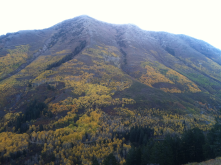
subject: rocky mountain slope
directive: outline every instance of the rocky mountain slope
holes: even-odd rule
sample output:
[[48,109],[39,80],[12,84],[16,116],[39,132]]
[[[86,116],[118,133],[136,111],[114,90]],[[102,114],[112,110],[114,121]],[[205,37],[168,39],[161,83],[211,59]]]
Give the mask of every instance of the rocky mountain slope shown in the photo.
[[[148,125],[154,128],[154,135],[162,135],[167,132],[182,132],[184,128],[197,126],[206,131],[215,121],[215,117],[220,115],[221,97],[221,51],[203,41],[184,35],[178,35],[162,32],[145,31],[134,25],[115,25],[99,21],[87,16],[79,16],[62,22],[47,29],[27,31],[21,31],[0,36],[0,100],[1,132],[30,133],[31,142],[36,143],[36,135],[32,135],[34,125],[36,131],[47,131],[62,128],[75,130],[69,134],[75,136],[73,132],[78,132],[80,137],[74,139],[82,139],[85,133],[92,133],[102,126],[110,128],[116,131],[124,131],[133,125]],[[115,123],[123,123],[124,128]],[[85,115],[92,119],[85,120]],[[91,123],[86,126],[81,123]],[[21,123],[16,125],[17,120]],[[95,134],[94,139],[99,137]]]
[[[179,102],[182,104],[190,104],[194,107],[197,101],[210,104],[211,108],[217,108],[220,103],[219,95],[220,95],[221,84],[220,65],[221,51],[217,49],[205,42],[183,35],[177,35],[164,32],[153,32],[145,31],[134,25],[115,25],[101,22],[87,16],[81,16],[60,23],[50,28],[42,30],[24,31],[5,35],[0,37],[0,57],[1,61],[0,65],[1,91],[3,94],[0,101],[1,105],[1,110],[8,109],[14,110],[18,108],[19,104],[32,100],[29,95],[33,90],[36,98],[40,93],[35,89],[42,87],[46,84],[56,84],[62,86],[58,91],[70,89],[65,81],[76,80],[75,76],[81,76],[85,74],[91,75],[90,80],[92,84],[102,82],[107,84],[112,82],[117,89],[112,89],[113,97],[127,95],[128,98],[132,98],[138,101],[150,102],[154,106],[161,108],[157,102]],[[64,99],[70,95],[60,96],[65,94],[52,94],[57,98],[54,102]],[[135,87],[139,84],[143,90],[130,92],[131,88]],[[107,77],[103,77],[105,73]],[[33,87],[31,90],[29,86]],[[46,97],[48,92],[45,93]]]

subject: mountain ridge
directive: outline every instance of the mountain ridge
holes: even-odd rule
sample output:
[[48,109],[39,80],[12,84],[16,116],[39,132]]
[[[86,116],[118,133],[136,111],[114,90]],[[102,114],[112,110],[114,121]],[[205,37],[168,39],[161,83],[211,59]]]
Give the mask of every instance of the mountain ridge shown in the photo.
[[[212,94],[216,93],[214,89],[204,84],[199,80],[196,81],[194,75],[200,75],[206,82],[211,81],[215,89],[221,89],[220,80],[218,72],[221,69],[220,64],[221,51],[203,41],[192,38],[185,35],[178,35],[165,32],[156,32],[146,31],[141,29],[135,25],[127,24],[118,25],[102,22],[88,16],[84,15],[67,20],[61,22],[49,28],[41,30],[25,31],[20,31],[16,33],[9,34],[0,37],[0,51],[1,57],[7,56],[8,49],[21,45],[29,45],[29,49],[26,53],[28,56],[25,62],[21,64],[15,69],[11,69],[11,72],[1,72],[1,82],[19,74],[23,70],[40,57],[49,55],[55,58],[61,58],[57,62],[49,64],[44,70],[49,70],[58,67],[64,63],[70,61],[74,56],[70,54],[76,54],[78,59],[85,63],[86,58],[80,57],[78,53],[82,54],[83,49],[90,49],[96,47],[96,45],[108,45],[107,49],[107,56],[103,57],[105,62],[110,63],[120,69],[126,74],[130,76],[131,80],[140,82],[154,89],[160,89],[168,93],[189,93],[186,91],[201,91],[208,92]],[[72,53],[84,42],[85,44],[84,48],[76,53]],[[108,56],[113,51],[118,56]],[[60,52],[61,57],[57,56],[56,52]],[[215,66],[211,68],[208,61]],[[211,70],[215,74],[209,74]],[[146,70],[151,72],[145,74]],[[32,81],[30,78],[25,81]],[[171,98],[178,96],[175,94]],[[186,84],[186,87],[180,84]],[[89,66],[91,64],[86,61]],[[217,68],[216,72],[213,68]],[[177,79],[181,76],[180,80]],[[183,99],[182,97],[177,100]]]

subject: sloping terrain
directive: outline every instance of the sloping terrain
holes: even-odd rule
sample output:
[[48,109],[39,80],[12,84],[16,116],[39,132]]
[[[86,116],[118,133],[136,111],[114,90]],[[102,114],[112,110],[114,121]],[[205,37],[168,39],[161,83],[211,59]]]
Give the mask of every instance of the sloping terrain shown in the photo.
[[209,160],[204,162],[198,163],[194,162],[196,163],[188,163],[188,165],[220,165],[221,161],[220,162],[220,157],[217,157],[219,158]]
[[[134,25],[115,25],[101,22],[87,16],[79,16],[43,30],[23,31],[0,36],[0,113],[1,119],[0,130],[5,137],[12,138],[18,134],[17,140],[26,139],[23,146],[14,147],[16,152],[30,149],[26,142],[30,142],[33,145],[37,143],[47,145],[35,153],[42,153],[51,155],[56,146],[71,149],[70,144],[76,144],[75,152],[79,151],[75,158],[66,158],[76,163],[81,159],[85,164],[93,157],[86,148],[82,149],[82,145],[87,141],[94,142],[98,139],[109,139],[117,132],[124,132],[137,125],[148,126],[154,129],[154,136],[161,136],[168,132],[175,132],[182,133],[185,127],[191,128],[197,126],[204,130],[208,129],[215,123],[215,117],[220,115],[221,97],[221,51],[205,42],[183,35],[177,35],[164,32],[155,32],[145,31]],[[108,154],[107,145],[105,152],[98,150],[96,154],[100,154],[98,161],[102,161],[104,156]],[[4,158],[10,155],[7,144],[1,151]],[[123,145],[123,141],[115,139],[110,145]],[[54,154],[57,159],[62,154],[58,151]],[[118,156],[119,161],[124,162],[123,156]],[[84,158],[78,158],[84,152]],[[59,144],[55,138],[60,138]],[[46,158],[40,160],[47,162]],[[127,143],[124,148],[126,153]]]

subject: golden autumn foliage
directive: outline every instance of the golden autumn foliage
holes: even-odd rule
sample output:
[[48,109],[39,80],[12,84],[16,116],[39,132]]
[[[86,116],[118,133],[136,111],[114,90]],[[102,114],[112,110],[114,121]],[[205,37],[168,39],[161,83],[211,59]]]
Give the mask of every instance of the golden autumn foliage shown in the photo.
[[[127,108],[119,107],[121,108],[115,108],[113,109],[118,112],[116,113],[121,116],[135,116],[135,113]],[[124,105],[124,104],[123,103],[123,105]]]
[[[86,96],[79,99],[78,103],[82,101],[83,105],[78,106],[91,106],[90,102],[95,102],[96,106],[103,105],[101,106],[109,105],[111,101],[111,96],[117,91],[122,91],[125,89],[130,87],[133,81],[127,77],[122,71],[119,67],[119,58],[117,54],[119,53],[115,47],[105,47],[101,50],[97,49],[87,49],[83,51],[83,55],[90,54],[92,58],[92,65],[86,65],[81,61],[77,59],[70,60],[69,62],[64,63],[59,67],[50,70],[46,70],[48,66],[62,59],[65,55],[61,54],[55,55],[46,55],[40,56],[34,61],[24,69],[23,69],[17,74],[13,76],[6,80],[0,82],[0,90],[3,96],[0,100],[0,106],[4,106],[7,96],[15,94],[20,92],[16,88],[20,86],[28,86],[29,83],[35,90],[39,85],[47,83],[53,83],[58,84],[56,82],[65,83],[65,89],[72,88],[73,93],[80,95],[86,93]],[[101,61],[98,62],[96,59],[98,54],[102,54]],[[32,89],[26,88],[26,94]],[[52,100],[48,99],[45,103],[49,103]],[[111,65],[112,61],[117,65]],[[23,77],[29,77],[27,79]],[[84,89],[88,89],[87,91]]]
[[[124,157],[131,147],[130,144],[125,144],[123,139],[114,138],[111,140],[113,130],[114,131],[124,131],[122,123],[119,127],[119,121],[121,120],[117,119],[111,123],[107,123],[107,116],[99,110],[94,111],[90,110],[88,115],[85,114],[75,123],[79,126],[75,127],[71,125],[68,127],[57,129],[55,131],[49,130],[51,131],[31,132],[31,143],[43,144],[43,148],[41,152],[47,154],[54,153],[56,158],[60,159],[63,163],[67,161],[73,162],[80,158],[83,164],[91,164],[91,160],[94,155],[101,162],[108,155],[114,151],[116,157],[121,164],[125,163],[125,159],[120,154],[120,152],[123,152]],[[87,133],[88,137],[86,139],[85,135]]]
[[25,63],[28,58],[29,58],[28,55],[29,45],[19,45],[21,46],[16,46],[16,48],[11,50],[7,50],[10,52],[6,56],[0,57],[0,78],[5,75],[9,73],[18,68],[21,64]]
[[140,78],[140,81],[145,84],[151,87],[152,87],[153,84],[161,82],[164,82],[173,84],[173,82],[169,79],[153,68],[153,67],[147,65],[146,64],[145,69],[147,69],[147,71],[146,75],[142,75]]
[[64,57],[66,55],[46,55],[44,56],[40,56],[33,62],[20,72],[23,74],[31,75],[35,77],[37,77],[36,80],[40,80],[46,77],[44,77],[40,74],[44,74],[44,72],[48,73],[48,70],[45,71],[45,70],[48,66],[49,65],[53,63],[58,61]]
[[177,88],[173,87],[175,88],[169,88],[171,89],[167,88],[159,88],[165,92],[174,93],[182,93],[182,91]]
[[207,57],[206,57],[203,59],[197,59],[193,57],[194,58],[182,58],[182,60],[183,60],[191,65],[191,67],[199,70],[202,71],[208,75],[209,75],[215,79],[220,80],[221,80],[221,76],[220,72],[221,70],[221,66],[215,62],[211,59]]
[[56,52],[56,54],[63,54],[68,52],[65,50],[61,50],[63,51]]
[[[1,120],[0,131],[12,131],[0,133],[0,153],[6,157],[10,157],[10,153],[26,150],[30,144],[36,145],[41,147],[40,155],[38,156],[39,164],[46,164],[42,159],[41,155],[48,156],[54,155],[54,160],[47,164],[73,164],[80,160],[85,165],[92,165],[91,159],[95,156],[98,160],[100,164],[106,156],[113,153],[121,165],[125,164],[125,156],[131,147],[131,145],[123,139],[117,138],[117,133],[128,133],[130,129],[135,126],[148,126],[154,129],[154,135],[159,136],[175,132],[180,134],[186,129],[198,127],[204,131],[210,129],[215,122],[214,117],[198,113],[191,115],[165,111],[157,109],[135,108],[135,99],[129,98],[123,98],[128,96],[119,95],[120,91],[130,88],[134,80],[132,79],[120,69],[120,53],[116,47],[103,45],[95,48],[86,48],[81,52],[81,56],[76,56],[72,59],[60,65],[47,70],[48,66],[62,59],[67,51],[63,50],[52,55],[42,55],[20,72],[9,79],[0,82],[0,92],[4,98],[6,91],[15,95],[23,90],[27,93],[36,92],[37,87],[54,83],[54,89],[60,82],[60,89],[56,91],[49,97],[41,90],[43,101],[48,107],[48,111],[52,112],[52,118],[44,117],[25,122],[29,129],[24,134],[16,134],[13,127],[9,125],[14,122],[19,115],[19,113],[7,111],[5,115]],[[145,62],[140,65],[147,71],[138,80],[152,88],[157,83],[171,84],[171,87],[161,87],[160,89],[168,93],[201,92],[198,86],[183,75],[174,70],[156,62],[155,63]],[[8,62],[16,52],[12,52],[3,59]],[[32,87],[26,87],[19,91],[17,87],[24,85],[30,84]],[[24,62],[25,52],[20,56],[18,61]],[[20,106],[16,108],[23,108],[24,103],[18,101]],[[184,86],[185,90],[175,86],[178,84]],[[27,98],[27,103],[34,98]],[[21,81],[25,76],[31,77]],[[40,128],[38,123],[44,122]],[[157,54],[154,50],[150,52]],[[27,161],[26,164],[32,164]],[[89,65],[86,61],[90,61]],[[12,62],[11,66],[15,65]],[[0,98],[1,103],[3,99]]]
[[25,133],[26,134],[17,134],[9,132],[3,132],[1,133],[0,134],[0,153],[5,157],[10,157],[10,153],[14,153],[14,154],[19,151],[27,150],[28,148],[28,143],[29,135]]
[[139,117],[134,120],[143,126],[148,125],[154,128],[155,133],[153,134],[158,135],[162,135],[163,132],[165,134],[169,132],[173,132],[182,133],[184,130],[184,128],[187,129],[198,127],[204,131],[208,130],[215,124],[215,120],[214,117],[209,116],[202,114],[188,115],[190,114],[185,115],[173,114],[168,114],[167,112],[158,110],[159,109],[152,109],[148,110],[141,110],[139,113]]
[[[54,154],[56,159],[63,163],[67,162],[72,163],[80,159],[84,165],[90,164],[94,155],[101,163],[106,156],[113,152],[118,161],[122,164],[125,162],[124,156],[125,156],[131,147],[131,145],[125,142],[124,139],[119,139],[115,137],[111,140],[114,133],[127,132],[129,131],[131,127],[138,126],[149,126],[154,129],[154,135],[157,136],[175,132],[178,133],[182,133],[186,129],[198,127],[205,131],[209,129],[215,122],[214,118],[206,115],[191,115],[169,114],[165,111],[161,111],[157,109],[147,109],[133,110],[126,107],[114,108],[118,115],[111,116],[99,109],[93,110],[93,108],[88,108],[85,113],[81,115],[77,121],[73,123],[73,120],[76,116],[77,108],[73,105],[71,105],[71,98],[68,98],[59,104],[51,104],[54,108],[63,104],[70,105],[70,107],[65,108],[68,112],[66,116],[53,121],[48,125],[61,125],[69,122],[70,125],[66,127],[53,130],[43,131],[37,131],[34,125],[30,126],[33,131],[30,135],[22,134],[5,133],[0,137],[8,137],[16,141],[24,141],[22,144],[23,148],[20,146],[24,150],[26,142],[21,138],[25,136],[26,141],[30,140],[30,143],[41,145],[42,149],[41,153],[47,155]],[[124,98],[122,99],[114,99],[116,104],[120,103],[126,105],[134,102],[133,100]],[[8,120],[16,116],[11,113],[5,115],[5,119]],[[1,141],[5,143],[6,138],[2,138]],[[7,145],[13,145],[10,141]],[[38,162],[43,161],[41,157]],[[9,148],[9,153],[12,152]]]
[[49,108],[52,113],[56,114],[63,111],[71,111],[72,113],[77,112],[76,107],[75,105],[67,105],[62,102],[60,103],[49,104]]
[[[19,66],[25,63],[30,57],[32,56],[28,55],[29,47],[29,45],[19,45],[21,46],[16,46],[16,48],[11,50],[7,50],[10,52],[6,56],[0,57],[0,78],[4,77],[5,76],[11,72],[16,70]],[[19,75],[14,75],[9,78],[1,81],[0,84],[0,92],[2,95],[0,98],[0,109],[2,105],[3,106],[6,101],[6,97],[9,95],[15,94],[16,92],[20,92],[15,89],[15,86],[23,85],[29,80],[25,80],[22,82],[17,80],[18,77],[19,79]]]
[[192,92],[194,93],[199,92],[201,91],[194,82],[191,81],[186,77],[176,71],[161,64],[157,62],[153,63],[149,62],[144,62],[140,65],[143,67],[147,70],[146,74],[141,75],[141,76],[139,79],[141,82],[151,87],[153,87],[154,84],[159,83],[165,83],[174,84],[178,83],[182,85],[182,86],[186,86],[187,90],[182,91],[176,87],[168,88],[159,88],[162,90],[166,92],[175,93]]
[[101,113],[100,113],[96,111],[92,111],[90,114],[90,116],[89,116],[86,114],[85,114],[81,117],[79,119],[76,123],[78,125],[77,132],[82,132],[87,133],[85,132],[89,133],[95,131],[96,131],[96,130],[99,126],[99,124],[98,123],[101,116]]
[[[11,77],[0,82],[0,93],[2,93],[2,97],[0,97],[0,106],[4,105],[5,99],[8,95],[12,95],[16,93],[17,93],[21,92],[19,91],[15,88],[19,86],[23,86],[26,84],[30,83],[29,79],[22,78],[27,76],[34,79],[31,80],[33,86],[36,85],[40,85],[38,84],[54,81],[56,81],[56,78],[48,79],[46,77],[56,73],[50,70],[46,70],[47,66],[59,60],[64,56],[60,55],[54,56],[49,55],[45,56],[41,56],[39,57],[33,62],[24,69],[21,70],[18,74],[11,76]],[[19,53],[22,55],[26,54],[27,55],[28,48],[27,44],[26,46],[22,46],[17,48],[17,49],[12,51],[16,57],[20,57]],[[7,70],[10,71],[10,68]],[[1,77],[1,73],[0,71],[0,75]]]

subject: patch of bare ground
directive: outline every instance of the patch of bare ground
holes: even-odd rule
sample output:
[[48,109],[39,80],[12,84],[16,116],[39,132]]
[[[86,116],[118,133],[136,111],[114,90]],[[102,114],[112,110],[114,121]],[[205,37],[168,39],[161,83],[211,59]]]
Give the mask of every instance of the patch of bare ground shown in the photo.
[[221,157],[219,157],[217,158],[208,160],[203,162],[197,163],[197,162],[185,164],[188,165],[220,165],[221,163]]
[[110,106],[102,108],[103,111],[109,115],[114,116],[118,115],[117,114],[117,111],[113,109],[115,108],[113,107],[117,107],[115,106]]
[[50,120],[48,119],[43,119],[42,118],[38,119],[35,123],[33,123],[35,126],[40,125],[46,125],[50,123]]

